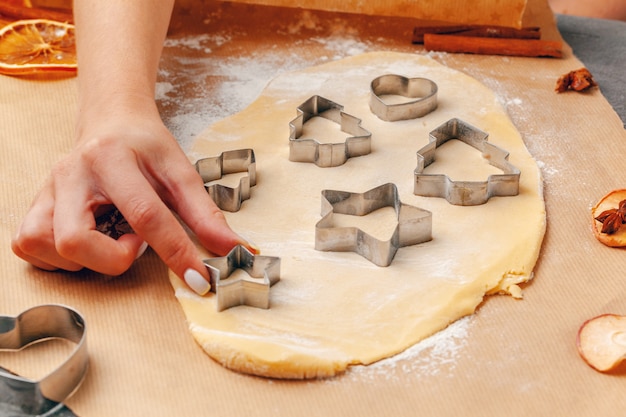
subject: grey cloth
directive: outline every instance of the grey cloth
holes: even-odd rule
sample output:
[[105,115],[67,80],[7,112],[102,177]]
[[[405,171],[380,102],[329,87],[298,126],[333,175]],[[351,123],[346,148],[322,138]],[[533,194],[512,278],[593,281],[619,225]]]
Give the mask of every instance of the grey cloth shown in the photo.
[[626,22],[601,19],[593,19],[573,16],[557,15],[557,22],[558,28],[563,38],[572,48],[575,55],[582,61],[592,74],[603,94],[626,126],[626,82],[625,78],[626,72]]

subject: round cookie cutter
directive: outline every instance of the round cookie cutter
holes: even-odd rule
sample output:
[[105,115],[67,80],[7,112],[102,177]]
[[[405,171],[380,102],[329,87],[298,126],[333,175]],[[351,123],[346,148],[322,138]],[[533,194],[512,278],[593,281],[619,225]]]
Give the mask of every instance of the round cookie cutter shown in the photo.
[[[437,97],[438,87],[436,83],[429,79],[425,78],[408,78],[400,75],[392,74],[386,74],[376,78],[371,82],[370,107],[371,111],[382,120],[387,121],[394,121],[412,119],[422,117],[433,111],[437,108]],[[386,95],[396,95],[412,99],[416,99],[406,102],[391,104],[386,103],[381,97]]]

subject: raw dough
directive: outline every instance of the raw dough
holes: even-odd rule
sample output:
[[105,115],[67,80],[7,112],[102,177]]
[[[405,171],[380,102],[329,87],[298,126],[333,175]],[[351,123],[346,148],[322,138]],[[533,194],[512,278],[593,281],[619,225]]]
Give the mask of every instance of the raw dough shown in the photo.
[[[474,312],[486,294],[509,293],[519,298],[521,291],[517,284],[530,280],[545,231],[545,210],[539,169],[495,95],[478,81],[423,56],[377,51],[276,77],[253,104],[240,113],[214,124],[199,137],[193,148],[193,159],[217,155],[226,150],[253,147],[257,162],[257,184],[238,213],[225,213],[232,227],[261,247],[264,255],[281,257],[281,280],[271,288],[271,308],[267,310],[241,306],[217,313],[214,295],[198,296],[171,272],[170,277],[194,337],[207,354],[226,367],[245,373],[281,378],[308,378],[332,376],[355,364],[367,364],[395,355],[458,319]],[[355,253],[322,252],[314,250],[314,227],[320,216],[322,188],[363,192],[389,181],[397,184],[402,202],[433,212],[433,241],[399,249],[390,267],[378,267]],[[450,205],[445,199],[420,197],[413,194],[413,174],[416,164],[416,151],[428,142],[428,132],[455,116],[489,133],[489,140],[510,152],[510,161],[521,170],[520,195],[513,197],[494,197],[482,206],[464,207]],[[296,107],[316,93],[345,106],[346,112],[363,120],[362,126],[372,132],[372,154],[354,158],[337,168],[320,168],[311,163],[297,163],[288,161],[288,124],[296,115]],[[385,123],[370,112],[368,105],[370,80],[385,73],[430,78],[439,85],[439,109],[420,119]],[[477,172],[491,173],[491,168],[472,147],[470,153],[444,154],[442,149],[441,160],[452,166],[473,163]]]

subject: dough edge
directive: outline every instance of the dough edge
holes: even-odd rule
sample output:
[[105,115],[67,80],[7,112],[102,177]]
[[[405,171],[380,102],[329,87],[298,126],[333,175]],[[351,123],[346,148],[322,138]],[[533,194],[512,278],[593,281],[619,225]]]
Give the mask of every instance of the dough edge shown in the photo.
[[[542,183],[538,168],[535,163],[537,174],[536,192],[540,198],[543,220],[533,225],[538,238],[532,242],[522,242],[526,249],[519,249],[520,257],[510,262],[504,262],[501,275],[484,280],[478,280],[458,293],[454,300],[458,305],[453,314],[443,319],[433,320],[428,323],[417,323],[407,334],[413,335],[413,340],[404,342],[402,347],[390,351],[383,355],[377,355],[361,360],[356,360],[341,352],[334,352],[329,355],[321,355],[319,351],[305,349],[298,346],[287,346],[281,342],[244,337],[240,334],[217,331],[207,332],[206,328],[194,325],[190,319],[190,330],[195,340],[209,356],[227,368],[244,373],[275,378],[298,379],[330,377],[345,371],[351,365],[362,364],[366,365],[399,353],[429,336],[443,329],[451,323],[474,312],[486,295],[499,293],[521,298],[521,291],[518,285],[529,281],[534,276],[532,271],[539,256],[546,225]],[[341,65],[341,61],[349,61],[355,59],[365,62],[371,58],[396,59],[431,60],[427,57],[390,52],[373,52],[300,71],[311,72],[319,68]],[[195,295],[188,290],[183,282],[170,271],[170,279],[187,317],[192,318],[196,313],[193,300]],[[213,125],[207,131],[220,131],[225,125],[225,130],[229,130],[229,119],[235,119],[256,105],[265,105],[267,98],[263,92],[260,97],[245,110]],[[505,111],[502,110],[503,121],[512,125]],[[472,78],[459,72],[460,76]],[[449,305],[441,309],[449,309]],[[532,245],[529,249],[526,244]]]

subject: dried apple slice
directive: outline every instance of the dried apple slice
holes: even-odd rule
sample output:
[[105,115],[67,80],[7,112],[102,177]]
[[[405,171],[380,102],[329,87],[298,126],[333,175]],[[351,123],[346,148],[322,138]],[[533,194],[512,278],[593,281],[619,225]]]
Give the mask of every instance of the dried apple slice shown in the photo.
[[598,216],[607,211],[617,210],[623,200],[626,200],[626,189],[618,189],[611,192],[602,198],[591,210],[593,226],[592,229],[596,238],[602,243],[611,247],[622,247],[626,246],[626,224],[624,224],[613,233],[604,233],[602,230],[604,224],[596,219]]
[[613,314],[604,314],[591,319],[585,322],[579,330],[577,338],[577,345],[580,356],[593,368],[601,372],[606,372],[616,369],[626,358],[626,317]]

